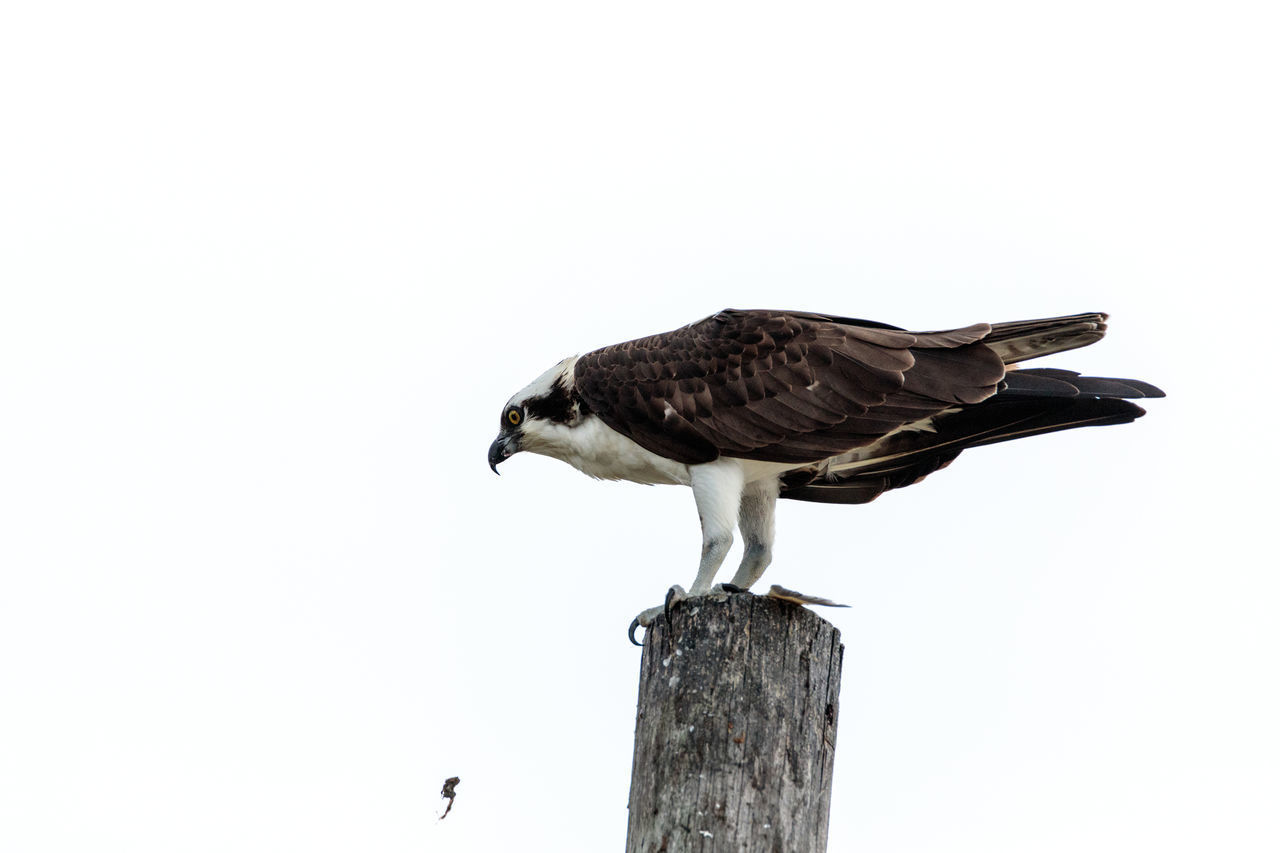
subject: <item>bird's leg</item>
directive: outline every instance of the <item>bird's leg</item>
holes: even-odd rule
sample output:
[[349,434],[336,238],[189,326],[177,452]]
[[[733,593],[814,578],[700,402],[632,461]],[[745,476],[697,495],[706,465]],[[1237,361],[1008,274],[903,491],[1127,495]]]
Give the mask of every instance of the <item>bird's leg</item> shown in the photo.
[[733,531],[742,498],[743,474],[738,462],[732,459],[723,458],[714,462],[690,467],[691,484],[702,528],[702,550],[696,577],[688,593],[678,586],[672,588],[664,605],[645,610],[634,619],[629,630],[629,636],[634,644],[634,632],[637,627],[648,627],[656,617],[663,614],[674,601],[687,597],[702,596],[712,592],[712,582],[733,543]]
[[697,573],[689,592],[690,596],[704,595],[711,591],[712,582],[733,543],[733,533],[743,496],[743,472],[736,460],[722,459],[715,462],[691,467],[691,483],[702,529],[702,551]]
[[738,521],[744,542],[744,553],[740,564],[730,584],[744,591],[757,581],[771,562],[773,541],[775,532],[774,517],[779,485],[776,479],[751,483],[743,493]]

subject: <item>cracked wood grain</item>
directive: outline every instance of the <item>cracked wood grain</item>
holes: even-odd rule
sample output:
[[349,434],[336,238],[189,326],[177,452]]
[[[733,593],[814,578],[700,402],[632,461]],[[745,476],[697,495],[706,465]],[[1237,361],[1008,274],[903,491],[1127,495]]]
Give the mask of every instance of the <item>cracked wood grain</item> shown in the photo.
[[769,598],[738,593],[719,603],[705,598],[680,601],[647,630],[642,658],[628,825],[627,853],[748,853],[822,853],[826,848],[843,647],[836,628],[806,608]]

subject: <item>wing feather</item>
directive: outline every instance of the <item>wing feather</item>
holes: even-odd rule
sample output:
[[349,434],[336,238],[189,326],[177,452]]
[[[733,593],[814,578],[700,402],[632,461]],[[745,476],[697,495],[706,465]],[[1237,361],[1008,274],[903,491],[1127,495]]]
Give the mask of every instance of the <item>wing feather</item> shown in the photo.
[[1084,376],[1056,368],[1012,371],[998,394],[976,405],[948,409],[932,418],[929,430],[903,430],[887,436],[874,445],[815,466],[788,472],[782,479],[782,498],[831,503],[862,503],[875,499],[881,492],[910,485],[950,463],[965,449],[1045,433],[1086,426],[1128,423],[1143,415],[1143,410],[1127,400],[1132,397],[1164,396],[1158,388],[1136,380]]
[[1005,372],[1000,358],[979,342],[991,329],[984,324],[948,331],[919,334],[865,321],[791,312],[727,310],[674,331],[600,349],[580,357],[575,365],[575,388],[587,407],[608,424],[653,452],[690,464],[709,461],[719,455],[792,463],[814,462],[873,442],[904,426],[959,403],[977,402],[995,393]]

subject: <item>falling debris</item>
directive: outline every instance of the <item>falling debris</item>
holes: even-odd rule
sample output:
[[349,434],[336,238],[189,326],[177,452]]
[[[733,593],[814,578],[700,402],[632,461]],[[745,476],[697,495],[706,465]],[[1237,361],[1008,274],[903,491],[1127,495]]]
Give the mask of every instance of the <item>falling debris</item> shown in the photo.
[[455,788],[460,781],[460,777],[451,777],[445,780],[441,793],[441,797],[449,800],[448,806],[440,819],[443,820],[449,813],[452,807],[456,793]]

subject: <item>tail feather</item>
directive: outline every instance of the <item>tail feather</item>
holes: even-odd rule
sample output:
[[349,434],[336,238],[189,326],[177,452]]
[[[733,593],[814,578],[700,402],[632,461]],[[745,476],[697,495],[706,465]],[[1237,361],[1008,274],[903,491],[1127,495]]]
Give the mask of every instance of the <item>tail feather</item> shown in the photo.
[[1006,364],[1032,359],[1089,345],[1098,341],[1105,335],[1107,315],[1099,311],[1068,316],[992,324],[990,334],[982,341],[997,353]]

